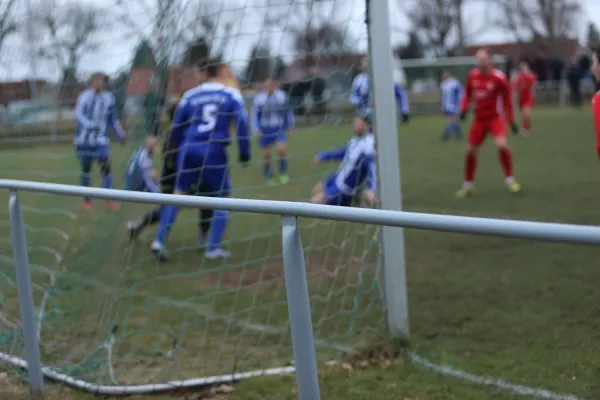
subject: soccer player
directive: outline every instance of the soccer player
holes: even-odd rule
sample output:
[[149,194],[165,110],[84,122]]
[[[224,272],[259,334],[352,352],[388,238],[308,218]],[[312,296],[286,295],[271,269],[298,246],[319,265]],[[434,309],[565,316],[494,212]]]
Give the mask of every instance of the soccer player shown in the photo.
[[[370,79],[368,73],[368,62],[366,58],[361,59],[360,68],[361,72],[353,80],[349,101],[355,108],[357,112],[357,115],[364,115],[368,114],[372,106],[372,103],[370,95]],[[398,107],[399,115],[404,123],[408,123],[410,115],[409,116],[410,109],[409,108],[408,97],[405,91],[399,84],[395,83],[394,86],[394,92]]]
[[459,81],[451,75],[450,71],[444,71],[442,77],[442,82],[440,86],[442,96],[441,101],[441,110],[447,119],[447,123],[443,133],[442,140],[449,140],[453,133],[457,139],[462,137],[461,127],[457,118],[460,110],[460,106],[464,91]]
[[530,134],[531,125],[530,114],[532,108],[534,104],[535,96],[535,85],[537,81],[535,74],[531,71],[527,61],[521,60],[518,67],[520,72],[513,78],[512,85],[513,89],[518,93],[519,108],[522,116],[522,127],[521,136],[527,136]]
[[[105,90],[108,83],[108,76],[102,73],[93,73],[90,82],[90,87],[82,92],[78,97],[75,108],[75,113],[77,124],[77,129],[74,140],[76,151],[81,167],[81,175],[80,182],[82,186],[90,186],[91,182],[90,175],[93,163],[96,159],[100,165],[103,178],[103,186],[108,189],[112,189],[112,179],[110,161],[110,140],[107,129],[112,128],[117,135],[121,143],[125,142],[126,135],[120,124],[115,111],[115,100],[113,95]],[[107,209],[117,212],[121,207],[117,203],[108,200],[105,204]],[[88,210],[92,208],[91,199],[86,197],[83,204],[84,208]]]
[[153,162],[152,158],[155,153],[157,142],[156,136],[150,136],[146,137],[144,145],[138,148],[131,157],[125,177],[125,189],[134,191],[149,192],[155,193],[159,192],[159,187],[156,183],[158,176],[157,171],[152,168]]
[[[592,103],[592,107],[595,124],[596,136],[596,149],[599,158],[600,156],[600,91],[593,96]],[[592,59],[592,65],[591,69],[594,76],[597,82],[600,83],[600,49],[598,49],[593,52]]]
[[[499,159],[505,175],[505,182],[510,192],[516,193],[520,191],[520,186],[513,176],[512,156],[507,141],[507,120],[514,133],[518,129],[514,123],[513,105],[510,86],[505,75],[493,66],[489,53],[483,49],[479,49],[476,54],[477,67],[469,72],[465,87],[465,93],[461,105],[461,120],[465,119],[471,100],[475,102],[475,117],[468,136],[468,146],[465,158],[464,177],[463,187],[455,193],[458,198],[464,198],[470,196],[474,193],[474,179],[476,168],[478,150],[489,132],[490,133],[498,150]],[[498,109],[501,101],[503,105],[502,110]]]
[[[229,131],[232,122],[236,123],[240,163],[246,167],[250,159],[250,144],[248,120],[242,95],[239,91],[219,83],[226,71],[221,63],[208,63],[205,69],[206,81],[185,93],[179,103],[176,111],[170,138],[169,149],[180,149],[177,158],[175,194],[186,194],[201,193],[208,196],[229,197],[231,186],[228,168],[228,156],[227,147],[231,142]],[[223,210],[215,210],[205,255],[208,259],[227,258],[231,255],[222,248],[221,242],[227,226],[228,212]],[[169,232],[176,219],[179,207],[165,206],[161,210],[160,223],[156,238],[151,246],[151,250],[162,260],[168,258],[165,243]]]
[[337,150],[323,152],[316,155],[314,161],[315,165],[328,161],[342,161],[337,171],[313,188],[311,203],[344,206],[351,206],[359,190],[366,184],[366,189],[363,193],[363,200],[371,205],[376,203],[376,176],[374,138],[369,126],[369,116],[356,116],[354,129],[356,135],[342,148]]
[[288,106],[288,102],[286,94],[278,88],[277,82],[270,77],[265,80],[265,89],[255,95],[252,113],[252,126],[254,132],[258,132],[260,136],[259,141],[260,145],[263,150],[264,176],[269,186],[273,186],[276,184],[273,178],[273,174],[271,166],[272,150],[273,146],[276,145],[279,158],[279,179],[281,184],[289,183],[287,153],[288,155],[287,142],[287,132],[294,129],[294,118],[292,110]]

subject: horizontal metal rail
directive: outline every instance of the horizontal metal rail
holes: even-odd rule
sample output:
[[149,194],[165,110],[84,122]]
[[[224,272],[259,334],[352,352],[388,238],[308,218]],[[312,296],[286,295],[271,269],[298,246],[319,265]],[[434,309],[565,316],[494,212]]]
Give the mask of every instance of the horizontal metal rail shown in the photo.
[[146,193],[58,184],[16,180],[8,180],[0,179],[0,189],[57,194],[66,196],[87,197],[124,202],[169,205],[184,207],[216,209],[241,212],[293,216],[379,225],[459,233],[508,237],[555,242],[589,244],[600,244],[600,227],[557,223],[534,222],[409,212],[319,205],[302,202],[224,198]]

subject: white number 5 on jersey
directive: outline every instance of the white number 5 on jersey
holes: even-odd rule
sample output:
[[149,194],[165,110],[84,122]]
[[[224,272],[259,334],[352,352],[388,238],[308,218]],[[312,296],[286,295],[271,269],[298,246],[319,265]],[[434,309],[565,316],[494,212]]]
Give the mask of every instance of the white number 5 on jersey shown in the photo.
[[217,104],[213,104],[209,103],[204,105],[202,109],[202,115],[201,120],[198,125],[198,132],[203,133],[208,132],[214,130],[216,125],[219,107]]

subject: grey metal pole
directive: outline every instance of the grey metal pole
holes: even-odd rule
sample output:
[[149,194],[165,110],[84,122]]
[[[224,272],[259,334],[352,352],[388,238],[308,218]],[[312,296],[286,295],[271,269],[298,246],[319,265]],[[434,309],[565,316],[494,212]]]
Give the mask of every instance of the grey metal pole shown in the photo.
[[[369,34],[370,76],[374,106],[374,132],[376,136],[377,160],[379,184],[378,191],[382,209],[402,211],[402,204],[396,106],[394,91],[388,0],[367,0],[367,25]],[[384,226],[381,230],[382,252],[382,270],[381,276],[384,302],[386,309],[386,320],[388,331],[393,338],[409,339],[408,307],[407,303],[404,242],[404,229]]]
[[310,306],[306,268],[301,238],[295,216],[283,216],[282,227],[282,247],[287,298],[297,381],[299,400],[320,400],[320,393]]
[[37,334],[35,312],[29,267],[25,230],[21,208],[19,203],[18,196],[16,191],[11,191],[9,197],[9,212],[11,236],[20,308],[21,320],[21,325],[23,332],[27,363],[27,367],[32,398],[41,398],[43,387],[43,376],[39,345]]

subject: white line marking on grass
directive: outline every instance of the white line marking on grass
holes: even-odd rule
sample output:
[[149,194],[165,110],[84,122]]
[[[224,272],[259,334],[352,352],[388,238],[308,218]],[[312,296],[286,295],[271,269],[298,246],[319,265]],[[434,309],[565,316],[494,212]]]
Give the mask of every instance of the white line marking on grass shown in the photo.
[[556,393],[543,388],[535,388],[511,383],[501,379],[476,375],[447,365],[437,364],[430,361],[413,352],[410,355],[411,361],[426,368],[439,373],[443,375],[450,376],[469,382],[497,388],[517,395],[526,396],[531,396],[544,399],[555,400],[582,400],[584,399],[573,395]]

